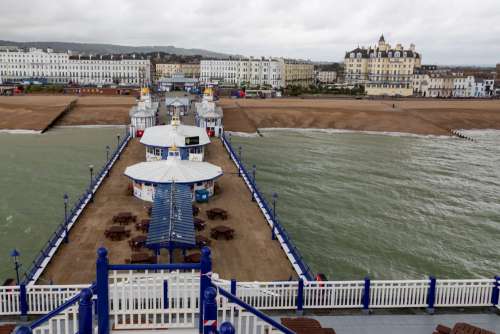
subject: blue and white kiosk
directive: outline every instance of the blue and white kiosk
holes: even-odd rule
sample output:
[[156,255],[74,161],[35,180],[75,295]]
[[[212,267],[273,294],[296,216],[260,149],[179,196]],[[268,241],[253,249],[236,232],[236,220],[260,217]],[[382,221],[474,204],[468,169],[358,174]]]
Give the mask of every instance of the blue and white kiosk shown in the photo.
[[221,168],[208,162],[204,162],[185,160],[181,160],[179,150],[174,146],[168,152],[169,157],[165,160],[143,162],[127,167],[124,174],[132,180],[133,186],[134,196],[145,201],[153,202],[156,190],[159,185],[172,184],[189,185],[193,195],[193,200],[195,197],[195,192],[200,190],[208,192],[209,197],[214,195],[214,181],[224,174]]
[[130,132],[133,137],[140,137],[143,133],[146,128],[152,127],[156,125],[157,113],[159,109],[159,102],[153,102],[150,93],[149,88],[141,88],[141,95],[137,105],[132,107],[129,113],[130,119],[131,119]]
[[215,102],[211,102],[206,100],[204,100],[195,104],[195,108],[196,112],[195,117],[196,125],[206,130],[207,134],[211,137],[213,136],[220,137],[223,132],[223,112],[222,108],[216,105]]
[[181,124],[178,115],[172,118],[171,124],[146,128],[140,142],[146,146],[146,161],[164,160],[168,159],[169,155],[168,153],[170,148],[176,146],[179,150],[181,160],[202,161],[204,158],[205,146],[211,142],[205,130],[199,127],[185,125]]

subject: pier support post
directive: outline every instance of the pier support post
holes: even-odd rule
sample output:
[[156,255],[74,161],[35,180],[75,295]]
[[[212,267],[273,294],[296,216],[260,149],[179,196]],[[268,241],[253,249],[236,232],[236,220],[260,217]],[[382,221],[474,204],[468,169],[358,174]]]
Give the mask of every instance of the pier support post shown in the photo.
[[28,308],[27,293],[26,286],[23,282],[22,284],[21,282],[20,287],[19,301],[21,318],[22,322],[27,320]]
[[362,310],[364,314],[370,314],[369,305],[370,307],[370,278],[367,276],[364,281],[364,288],[362,301],[363,305],[363,310]]
[[212,266],[211,257],[211,252],[209,247],[203,247],[201,252],[200,273],[200,286],[199,309],[199,333],[203,333],[204,328],[204,324],[203,322],[204,318],[203,314],[204,310],[204,304],[205,292],[211,285]]
[[494,283],[491,300],[493,309],[495,310],[495,308],[499,305],[500,295],[500,276],[495,276],[494,279]]
[[79,317],[78,322],[78,334],[92,334],[93,330],[92,321],[92,291],[88,288],[82,290],[81,298],[79,302],[78,317]]
[[427,313],[430,314],[434,314],[434,308],[436,292],[436,278],[430,275],[429,280],[429,288],[427,298],[427,305],[428,303],[427,309]]
[[96,264],[96,281],[97,297],[98,319],[98,334],[109,334],[109,288],[108,265],[107,251],[104,247],[100,247],[97,252],[98,256]]
[[304,291],[304,283],[302,278],[299,278],[298,282],[297,299],[297,307],[296,311],[297,315],[303,315],[303,311]]
[[208,287],[204,293],[204,303],[203,307],[204,311],[203,322],[203,334],[217,334],[217,304],[216,300],[217,292],[214,287]]

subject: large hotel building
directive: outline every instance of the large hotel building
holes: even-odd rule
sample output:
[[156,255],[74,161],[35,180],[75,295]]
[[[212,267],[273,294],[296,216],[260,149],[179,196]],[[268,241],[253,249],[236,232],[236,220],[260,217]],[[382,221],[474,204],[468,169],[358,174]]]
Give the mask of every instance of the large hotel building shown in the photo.
[[345,58],[345,83],[355,85],[364,85],[367,95],[387,95],[392,96],[396,95],[409,96],[413,94],[412,80],[415,69],[421,66],[421,55],[415,51],[415,47],[412,43],[409,49],[405,49],[401,44],[397,44],[394,48],[386,42],[383,35],[379,39],[378,45],[374,47],[359,47],[346,53]]
[[32,80],[39,80],[51,83],[66,84],[71,83],[83,85],[96,85],[113,84],[129,86],[139,86],[150,83],[151,77],[151,71],[150,60],[140,55],[131,54],[125,55],[99,55],[89,56],[73,55],[69,52],[65,53],[55,52],[50,49],[44,50],[32,48],[26,50],[18,49],[6,49],[0,50],[0,82]]

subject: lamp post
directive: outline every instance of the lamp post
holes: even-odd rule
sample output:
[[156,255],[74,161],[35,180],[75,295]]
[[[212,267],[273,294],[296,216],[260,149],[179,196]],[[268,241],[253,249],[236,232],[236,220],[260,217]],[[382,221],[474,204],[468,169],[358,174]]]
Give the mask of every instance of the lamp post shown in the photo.
[[64,218],[65,236],[65,243],[67,243],[69,242],[68,229],[68,224],[67,207],[69,199],[69,198],[66,192],[63,197],[64,201]]
[[110,148],[110,146],[108,145],[106,145],[106,162],[109,162]]
[[252,180],[253,184],[252,191],[252,196],[251,200],[254,201],[255,201],[255,196],[256,178],[256,166],[254,163],[252,166]]
[[21,266],[18,261],[20,254],[16,249],[13,249],[10,255],[13,259],[15,268],[17,281],[17,285],[19,285],[20,284],[19,269]]
[[120,142],[120,134],[117,134],[117,150],[118,150]]
[[272,240],[275,240],[276,238],[275,232],[276,216],[276,203],[278,196],[278,195],[275,191],[272,195],[273,205],[273,217],[272,234]]
[[93,180],[93,171],[94,167],[91,163],[89,166],[90,178],[89,190],[90,196],[90,202],[93,202],[92,188]]

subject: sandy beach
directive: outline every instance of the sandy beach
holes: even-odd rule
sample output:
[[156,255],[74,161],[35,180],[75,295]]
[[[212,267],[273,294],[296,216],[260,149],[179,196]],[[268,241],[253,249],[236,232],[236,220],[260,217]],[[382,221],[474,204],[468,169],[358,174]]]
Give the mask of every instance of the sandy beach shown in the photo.
[[449,135],[449,129],[500,129],[500,100],[426,100],[422,99],[402,100],[366,100],[344,99],[312,99],[284,98],[280,99],[221,99],[219,103],[224,110],[224,118],[225,130],[239,132],[253,133],[259,128],[300,128],[341,129],[365,131],[392,132],[400,132],[427,135]]

